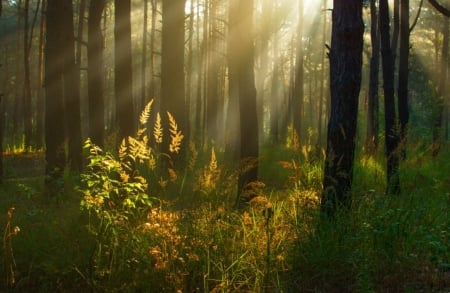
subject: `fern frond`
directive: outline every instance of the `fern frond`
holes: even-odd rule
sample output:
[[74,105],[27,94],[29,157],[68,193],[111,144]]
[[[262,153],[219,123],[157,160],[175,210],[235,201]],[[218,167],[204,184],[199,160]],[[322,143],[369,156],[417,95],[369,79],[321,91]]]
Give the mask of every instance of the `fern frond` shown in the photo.
[[123,162],[127,155],[128,151],[128,149],[127,144],[125,139],[122,139],[121,144],[119,148],[118,154],[119,158],[119,160]]
[[152,107],[154,99],[153,101],[153,99],[149,101],[140,115],[139,120],[141,124],[141,125],[145,125],[148,121],[150,117]]
[[169,120],[170,130],[169,128],[171,138],[171,142],[169,146],[169,151],[172,153],[177,153],[180,151],[181,147],[181,143],[184,137],[182,133],[178,128],[178,126],[174,118],[170,112],[167,112]]
[[161,117],[159,112],[158,111],[156,118],[154,129],[153,133],[155,140],[156,143],[161,144],[163,140],[163,129],[161,123]]
[[217,161],[214,147],[212,147],[211,152],[211,158],[209,166],[210,171],[215,171],[217,168]]

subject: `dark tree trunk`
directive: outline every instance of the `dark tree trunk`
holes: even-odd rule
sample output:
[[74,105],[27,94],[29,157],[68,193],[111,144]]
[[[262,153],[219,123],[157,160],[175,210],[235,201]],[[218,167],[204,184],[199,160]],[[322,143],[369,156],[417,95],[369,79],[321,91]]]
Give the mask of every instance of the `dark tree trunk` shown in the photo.
[[[162,46],[161,81],[161,109],[164,114],[168,111],[173,115],[177,122],[180,129],[184,134],[187,128],[186,125],[187,118],[185,96],[184,52],[184,33],[185,11],[185,0],[175,0],[171,1],[163,1],[162,6]],[[168,132],[165,137],[169,137]]]
[[380,0],[379,9],[379,18],[381,45],[382,67],[383,74],[385,119],[385,152],[387,163],[387,194],[400,194],[399,164],[399,154],[398,150],[399,142],[399,138],[395,108],[394,91],[394,68],[393,53],[390,46],[389,19],[389,8],[387,0]]
[[442,126],[444,110],[445,109],[444,104],[446,94],[447,86],[448,75],[449,41],[449,17],[444,17],[443,25],[442,30],[443,38],[441,60],[440,77],[438,91],[438,101],[434,117],[433,134],[433,140],[432,155],[437,156],[440,150],[442,142]]
[[147,49],[148,45],[147,41],[148,37],[148,0],[144,0],[143,14],[143,21],[142,42],[142,46],[141,77],[140,100],[140,108],[144,108],[148,101],[147,93],[147,82],[146,84],[147,78]]
[[[237,84],[239,101],[240,125],[240,155],[242,166],[238,181],[238,193],[237,204],[252,199],[244,193],[248,183],[258,180],[258,165],[256,161],[259,155],[258,142],[258,132],[257,107],[254,68],[253,17],[253,0],[245,1],[231,1],[233,12],[230,21],[230,29],[240,44],[234,48],[239,50],[229,56],[231,64],[236,65]],[[234,60],[230,59],[237,58]]]
[[333,5],[331,50],[329,54],[330,64],[331,115],[328,124],[327,147],[327,155],[325,163],[321,209],[324,215],[333,217],[339,207],[349,208],[351,204],[350,190],[352,182],[358,107],[358,100],[361,82],[363,38],[364,27],[362,16],[362,0],[349,0],[343,1],[335,0]]
[[65,167],[65,148],[64,144],[65,140],[64,106],[63,97],[64,93],[63,84],[64,53],[61,45],[63,42],[64,34],[67,33],[62,30],[62,17],[61,12],[64,8],[62,0],[48,0],[46,20],[46,31],[45,64],[45,86],[46,90],[45,129],[46,155],[46,173],[47,177],[46,182],[47,191],[50,196],[56,196],[60,191],[61,186],[57,183],[62,177],[63,171]]
[[89,7],[88,30],[88,43],[87,47],[88,67],[88,82],[89,130],[89,135],[93,143],[101,147],[103,146],[105,133],[105,123],[103,83],[103,38],[101,28],[102,15],[105,5],[105,0],[91,0]]
[[114,52],[115,68],[115,78],[114,80],[116,117],[119,139],[133,135],[135,130],[134,123],[134,116],[132,90],[132,67],[131,44],[131,4],[130,0],[114,0],[114,6],[115,23],[114,30],[114,44],[115,48]]
[[31,89],[30,59],[31,44],[30,31],[30,21],[29,10],[30,2],[29,0],[25,0],[24,5],[24,35],[23,46],[24,68],[24,89],[23,104],[24,138],[24,145],[25,151],[29,151],[31,147],[32,137],[32,113],[31,109],[32,105],[31,96],[32,96]]
[[378,95],[379,81],[380,38],[379,36],[378,15],[376,5],[377,0],[370,0],[371,29],[370,27],[372,49],[370,63],[370,71],[367,118],[366,148],[367,154],[374,154],[378,148],[378,138],[379,124],[378,120],[379,108],[379,99]]
[[46,9],[46,0],[43,0],[41,6],[41,19],[39,37],[38,62],[38,74],[37,78],[38,82],[38,86],[36,107],[36,144],[36,148],[41,149],[43,145],[44,127],[45,98],[44,97],[44,53],[45,25],[46,17],[45,13]]
[[61,45],[63,49],[64,59],[64,98],[65,106],[68,147],[68,159],[72,170],[79,171],[82,166],[82,154],[81,121],[80,113],[81,109],[80,94],[80,77],[79,66],[76,62],[75,44],[72,1],[68,0],[61,1],[64,8],[60,13],[62,20],[61,26],[64,32],[63,39]]
[[400,150],[403,160],[406,156],[406,147],[408,128],[409,117],[408,94],[408,85],[409,63],[409,38],[410,34],[409,19],[409,0],[401,0],[400,17],[400,41],[399,64],[398,87],[398,112],[400,131]]

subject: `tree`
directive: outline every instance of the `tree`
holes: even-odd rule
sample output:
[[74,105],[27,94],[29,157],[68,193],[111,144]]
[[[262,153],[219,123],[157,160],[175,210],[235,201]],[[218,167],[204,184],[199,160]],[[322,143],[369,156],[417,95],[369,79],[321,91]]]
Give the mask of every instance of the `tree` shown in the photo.
[[61,46],[65,33],[62,29],[62,18],[61,12],[64,8],[64,2],[60,0],[48,0],[47,4],[46,27],[45,66],[45,88],[46,92],[45,125],[46,161],[46,176],[47,174],[46,186],[49,193],[53,196],[60,192],[58,182],[62,178],[62,174],[65,166],[65,147],[64,143],[65,139],[64,106],[63,99],[64,95],[63,82],[63,68],[64,52]]
[[303,0],[298,0],[298,12],[297,35],[296,55],[295,62],[295,70],[294,91],[292,99],[293,123],[293,129],[295,134],[300,138],[301,136],[303,115],[304,85],[303,67],[304,63],[303,58],[303,46],[304,48],[303,41]]
[[184,56],[184,35],[185,13],[185,0],[162,1],[162,49],[161,72],[161,109],[162,113],[169,111],[176,119],[180,130],[185,132],[187,128],[186,125],[187,121],[185,109],[186,109],[185,94]]
[[390,37],[389,26],[389,8],[387,0],[380,0],[379,9],[379,18],[381,45],[382,66],[383,76],[385,128],[385,153],[387,164],[387,170],[386,174],[387,178],[387,194],[400,194],[399,164],[399,154],[398,150],[399,142],[399,138],[395,108],[394,91],[394,68],[393,53],[389,41]]
[[114,30],[114,47],[115,73],[114,86],[116,98],[116,108],[117,126],[120,139],[133,135],[134,131],[134,118],[132,90],[132,68],[131,45],[131,4],[130,0],[114,0],[114,6],[115,23]]
[[327,146],[321,205],[321,209],[324,215],[333,217],[338,207],[349,208],[351,203],[350,191],[352,182],[358,107],[358,99],[361,83],[363,37],[364,27],[362,16],[362,0],[348,0],[344,1],[334,0],[333,4],[331,49],[329,54],[330,66],[331,115],[328,123]]
[[103,85],[103,38],[101,28],[102,15],[105,5],[105,0],[91,0],[89,6],[88,31],[87,56],[88,60],[88,98],[89,112],[88,116],[89,124],[89,135],[93,143],[101,147],[103,146],[105,133]]
[[403,158],[406,156],[406,144],[408,129],[409,118],[408,93],[409,56],[409,40],[410,36],[409,17],[409,0],[401,0],[400,15],[400,42],[399,63],[398,86],[398,111],[400,134],[400,151]]
[[243,200],[251,200],[245,193],[245,189],[248,183],[257,181],[258,177],[258,165],[256,161],[259,155],[258,142],[258,132],[257,109],[254,69],[254,41],[252,37],[253,33],[253,0],[240,1],[236,0],[230,0],[230,33],[233,39],[233,46],[229,61],[236,70],[237,88],[239,101],[240,137],[240,156],[242,165],[238,180],[238,190],[237,205]]
[[367,126],[366,141],[365,143],[367,152],[370,154],[374,154],[378,147],[378,131],[379,127],[378,118],[379,107],[378,98],[379,74],[380,42],[378,23],[378,16],[376,4],[377,0],[370,0],[370,11],[371,25],[370,32],[372,48],[370,62],[370,69],[367,116]]
[[63,31],[61,46],[64,60],[63,67],[64,103],[65,101],[65,113],[68,147],[68,159],[70,163],[70,167],[75,171],[79,171],[82,166],[82,149],[81,126],[81,120],[80,113],[81,109],[80,94],[80,77],[79,66],[76,62],[75,42],[73,18],[73,8],[72,1],[68,0],[64,0],[62,4],[63,6],[63,10],[59,12],[61,16],[61,22],[60,26]]

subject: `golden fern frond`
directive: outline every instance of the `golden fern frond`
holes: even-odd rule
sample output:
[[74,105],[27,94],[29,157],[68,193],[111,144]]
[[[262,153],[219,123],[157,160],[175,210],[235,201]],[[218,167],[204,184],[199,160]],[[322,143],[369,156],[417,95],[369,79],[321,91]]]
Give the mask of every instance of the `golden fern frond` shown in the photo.
[[209,166],[210,171],[213,171],[217,169],[217,161],[214,147],[212,147],[211,152],[211,158]]
[[149,101],[140,115],[139,120],[142,125],[145,125],[147,123],[150,116],[153,102],[153,99]]
[[171,142],[169,146],[169,151],[172,153],[178,153],[180,150],[181,143],[184,136],[180,130],[178,130],[178,126],[174,118],[170,113],[171,112],[167,112],[169,120],[170,130],[169,128],[171,138]]
[[161,123],[161,117],[159,112],[158,111],[156,118],[153,134],[154,134],[155,142],[159,144],[162,143],[163,137],[163,129]]
[[127,156],[128,150],[127,144],[125,139],[122,139],[121,144],[118,151],[119,159],[120,161],[124,161],[125,157]]

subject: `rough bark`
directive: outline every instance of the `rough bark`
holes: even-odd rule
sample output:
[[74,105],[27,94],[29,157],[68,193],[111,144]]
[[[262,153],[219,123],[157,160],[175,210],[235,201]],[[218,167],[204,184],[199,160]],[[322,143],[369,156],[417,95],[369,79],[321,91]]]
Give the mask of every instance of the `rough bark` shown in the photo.
[[362,0],[349,0],[343,1],[335,0],[333,5],[332,22],[332,34],[331,47],[329,55],[330,64],[331,115],[328,123],[327,146],[321,205],[321,209],[324,215],[333,217],[340,207],[350,208],[351,203],[351,197],[350,193],[353,175],[353,168],[358,107],[358,100],[361,82],[363,38],[364,27],[362,16]]
[[105,0],[91,0],[89,7],[88,30],[88,42],[87,46],[88,68],[88,102],[89,112],[88,116],[89,124],[89,135],[93,143],[101,147],[103,146],[105,134],[105,122],[103,84],[103,38],[101,28],[102,15],[105,5]]

